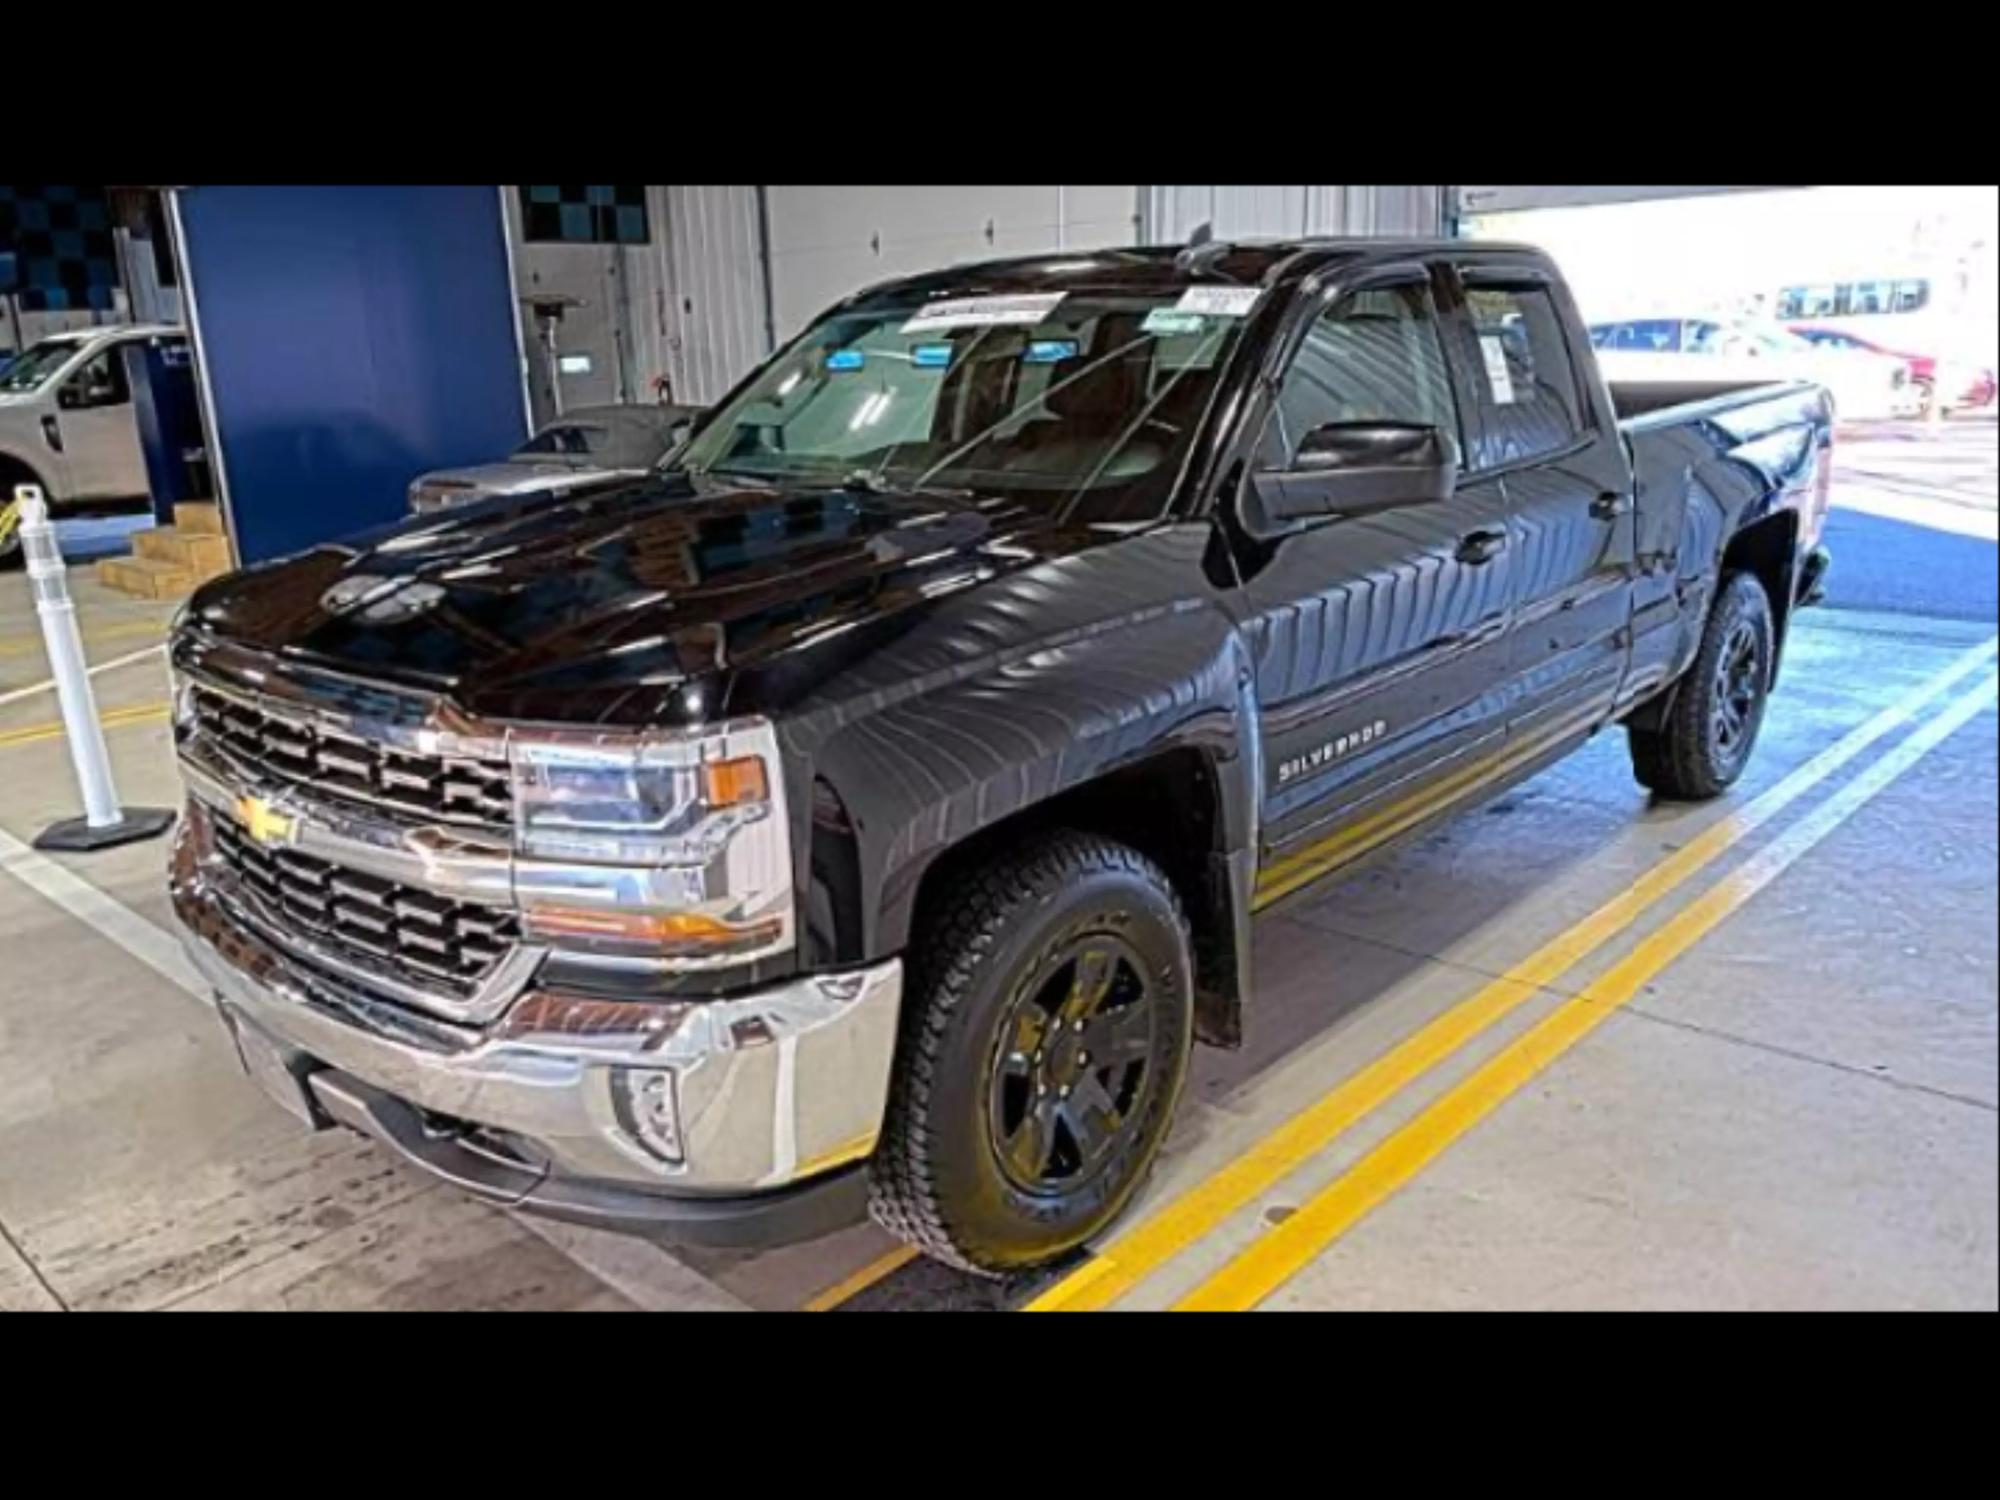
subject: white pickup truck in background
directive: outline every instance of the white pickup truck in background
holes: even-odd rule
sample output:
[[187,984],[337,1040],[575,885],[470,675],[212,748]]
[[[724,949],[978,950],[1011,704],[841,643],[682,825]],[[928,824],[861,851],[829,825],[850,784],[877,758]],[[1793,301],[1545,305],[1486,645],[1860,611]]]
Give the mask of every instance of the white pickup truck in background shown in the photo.
[[[38,484],[55,512],[87,503],[140,498],[148,494],[148,482],[123,349],[127,344],[155,340],[184,346],[187,338],[183,329],[165,325],[125,325],[83,329],[50,336],[31,344],[0,369],[0,496],[11,496],[17,484]],[[0,563],[11,559],[19,545],[17,536],[0,537]]]

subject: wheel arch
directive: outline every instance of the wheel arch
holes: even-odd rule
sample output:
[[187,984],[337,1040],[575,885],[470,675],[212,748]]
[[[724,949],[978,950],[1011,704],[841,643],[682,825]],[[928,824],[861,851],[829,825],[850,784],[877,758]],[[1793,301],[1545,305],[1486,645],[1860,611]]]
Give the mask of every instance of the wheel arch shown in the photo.
[[1737,529],[1726,541],[1718,566],[1717,583],[1733,572],[1746,572],[1757,578],[1765,590],[1772,614],[1773,646],[1770,686],[1777,683],[1798,578],[1801,526],[1798,511],[1781,507]]
[[955,844],[937,850],[918,873],[896,942],[900,945],[925,922],[943,892],[953,888],[959,876],[1039,831],[1064,829],[1097,834],[1133,848],[1160,867],[1173,886],[1188,919],[1195,976],[1195,1030],[1201,1041],[1220,1046],[1238,1046],[1242,1035],[1242,1003],[1249,982],[1249,885],[1254,866],[1245,846],[1232,849],[1232,831],[1242,815],[1230,805],[1242,793],[1230,785],[1234,768],[1207,748],[1186,744],[1166,748],[1077,784],[985,826]]

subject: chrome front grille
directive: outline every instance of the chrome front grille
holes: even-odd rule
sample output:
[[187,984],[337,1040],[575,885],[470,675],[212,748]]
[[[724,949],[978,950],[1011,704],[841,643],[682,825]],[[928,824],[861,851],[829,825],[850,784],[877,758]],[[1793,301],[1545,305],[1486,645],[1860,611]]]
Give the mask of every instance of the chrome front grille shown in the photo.
[[502,760],[445,756],[385,743],[304,714],[279,713],[254,702],[195,683],[190,686],[194,733],[254,780],[275,787],[297,786],[316,796],[383,809],[423,821],[497,828],[511,827],[513,808],[508,766]]
[[281,936],[296,935],[366,969],[387,969],[454,1001],[466,1001],[519,942],[518,922],[511,910],[446,899],[421,889],[330,863],[292,848],[262,846],[224,815],[208,819],[212,851],[237,896],[250,904]]

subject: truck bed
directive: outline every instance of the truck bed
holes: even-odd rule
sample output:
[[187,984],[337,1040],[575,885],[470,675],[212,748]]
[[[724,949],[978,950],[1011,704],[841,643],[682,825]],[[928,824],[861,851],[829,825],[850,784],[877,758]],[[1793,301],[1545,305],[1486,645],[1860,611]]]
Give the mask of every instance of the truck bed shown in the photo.
[[1797,394],[1815,389],[1806,382],[1718,381],[1646,381],[1642,382],[1607,382],[1615,411],[1626,431],[1672,424],[1685,418],[1742,405],[1754,392],[1756,399]]

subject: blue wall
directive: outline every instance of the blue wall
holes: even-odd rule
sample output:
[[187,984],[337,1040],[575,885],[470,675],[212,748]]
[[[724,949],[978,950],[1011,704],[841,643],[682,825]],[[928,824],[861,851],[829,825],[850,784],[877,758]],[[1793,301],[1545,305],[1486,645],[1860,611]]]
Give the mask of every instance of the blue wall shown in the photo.
[[239,556],[248,564],[403,517],[409,480],[427,468],[497,459],[525,437],[525,417],[499,196],[495,187],[199,187],[181,190],[180,203],[200,354],[209,383]]

